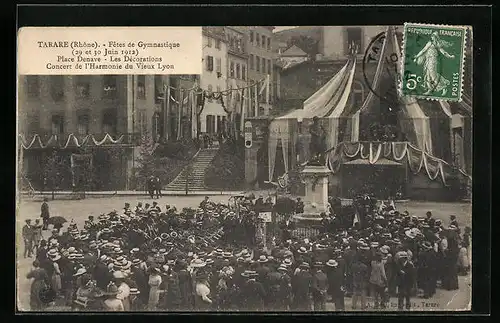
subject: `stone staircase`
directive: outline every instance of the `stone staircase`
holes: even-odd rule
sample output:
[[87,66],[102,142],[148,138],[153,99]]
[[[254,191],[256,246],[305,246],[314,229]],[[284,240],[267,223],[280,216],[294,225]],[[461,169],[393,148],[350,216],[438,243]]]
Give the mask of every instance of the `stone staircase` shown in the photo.
[[188,173],[190,173],[189,177],[188,190],[191,191],[201,191],[206,189],[204,183],[204,177],[206,168],[210,165],[213,159],[218,151],[218,147],[216,148],[206,148],[202,149],[197,153],[193,159],[179,174],[174,180],[167,185],[164,189],[168,191],[186,191],[186,181]]

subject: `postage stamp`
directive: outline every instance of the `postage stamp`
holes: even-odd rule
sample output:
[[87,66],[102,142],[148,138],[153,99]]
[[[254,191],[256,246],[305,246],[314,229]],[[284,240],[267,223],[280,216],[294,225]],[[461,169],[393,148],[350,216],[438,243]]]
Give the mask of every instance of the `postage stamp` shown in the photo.
[[405,23],[403,37],[402,81],[400,85],[400,91],[403,96],[436,100],[461,101],[463,85],[463,71],[467,26],[455,26],[409,23]]

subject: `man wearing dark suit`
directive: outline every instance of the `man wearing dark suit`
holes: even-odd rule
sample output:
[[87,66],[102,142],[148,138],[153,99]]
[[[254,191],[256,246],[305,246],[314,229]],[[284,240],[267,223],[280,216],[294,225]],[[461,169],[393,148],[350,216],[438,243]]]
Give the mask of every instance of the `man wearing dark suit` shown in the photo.
[[398,290],[398,309],[402,310],[405,306],[408,311],[411,307],[411,301],[410,299],[412,287],[414,286],[415,276],[415,268],[412,262],[408,260],[408,255],[405,251],[400,254],[399,264],[397,265],[396,279]]
[[282,241],[286,241],[290,239],[291,239],[293,229],[294,231],[295,229],[295,224],[292,220],[291,222],[290,216],[287,216],[286,220],[285,221],[281,223],[280,228],[282,231]]
[[298,214],[302,214],[304,211],[304,204],[300,197],[298,198],[297,198],[295,206],[295,213]]
[[50,217],[49,206],[47,202],[48,202],[48,198],[44,198],[44,200],[41,206],[41,213],[40,217],[41,217],[43,221],[43,225],[42,230],[47,230],[48,228],[48,221]]
[[312,276],[309,270],[309,263],[304,263],[300,265],[300,270],[294,277],[292,281],[292,286],[294,297],[294,306],[296,310],[303,311],[311,311],[311,296],[312,280]]
[[314,311],[325,311],[327,294],[328,284],[328,279],[326,274],[323,270],[323,265],[321,262],[317,262],[314,266],[316,270],[313,275],[312,282],[312,293],[314,305]]

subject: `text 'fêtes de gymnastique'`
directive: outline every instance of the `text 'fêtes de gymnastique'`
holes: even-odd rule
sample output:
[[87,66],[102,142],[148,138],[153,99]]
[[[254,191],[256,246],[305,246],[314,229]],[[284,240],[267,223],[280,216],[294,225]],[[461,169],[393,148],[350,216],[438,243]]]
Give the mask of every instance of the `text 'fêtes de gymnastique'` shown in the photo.
[[[170,41],[157,42],[131,41],[127,42],[110,40],[104,43],[81,41],[37,41],[38,49],[45,50],[57,49],[56,53],[50,61],[46,63],[46,69],[67,70],[77,69],[92,70],[132,70],[136,71],[153,70],[160,72],[167,70],[175,69],[175,65],[168,63],[165,58],[169,50],[182,48],[180,42],[168,42]],[[164,49],[166,55],[162,56],[158,56],[148,55],[148,48]],[[61,53],[60,49],[68,49]]]

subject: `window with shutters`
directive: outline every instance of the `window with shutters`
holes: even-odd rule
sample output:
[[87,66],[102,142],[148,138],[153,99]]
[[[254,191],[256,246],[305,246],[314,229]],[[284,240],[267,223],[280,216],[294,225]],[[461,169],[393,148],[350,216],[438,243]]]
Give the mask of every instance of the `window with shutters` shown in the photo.
[[163,85],[164,85],[162,75],[156,75],[154,76],[155,96],[155,103],[161,103],[163,100],[163,96],[165,95]]
[[104,75],[103,78],[103,97],[106,98],[114,98],[116,97],[117,87],[117,79],[115,75]]
[[250,31],[250,43],[252,43],[253,45],[254,39],[254,31]]
[[262,45],[261,47],[265,49],[266,47],[266,41],[267,37],[263,35],[262,38]]
[[51,95],[54,101],[59,101],[63,100],[64,96],[64,76],[60,75],[54,75],[52,76],[51,77]]
[[362,82],[358,81],[354,81],[353,85],[353,89],[351,93],[351,103],[354,108],[359,108],[363,105],[365,97],[365,95],[364,86]]
[[54,114],[56,115],[52,115],[51,124],[51,131],[52,135],[59,135],[64,133],[64,116],[59,114]]
[[212,38],[211,37],[207,37],[207,47],[212,47]]
[[[117,109],[115,108],[108,108],[103,110],[102,126],[103,130],[104,133],[108,133],[111,135],[116,134],[117,130]],[[140,121],[139,124],[140,126]]]
[[230,77],[233,78],[234,78],[235,74],[234,76],[235,73],[234,68],[235,68],[234,66],[234,62],[230,62]]
[[212,98],[211,97],[213,93],[213,88],[211,84],[209,84],[207,88],[208,101],[211,102],[212,102]]
[[216,71],[217,73],[221,73],[221,66],[222,66],[221,62],[221,58],[216,58]]
[[268,74],[272,74],[272,63],[270,59],[268,61]]
[[345,46],[344,50],[346,55],[349,54],[349,50],[350,46],[354,45],[358,46],[358,53],[363,51],[362,42],[362,28],[358,27],[350,27],[345,30]]
[[250,70],[253,70],[254,68],[254,55],[252,54],[251,53],[249,57],[249,61],[250,67],[249,65]]
[[241,79],[240,72],[240,65],[238,62],[236,65],[236,79]]
[[76,78],[75,90],[77,99],[78,98],[84,98],[89,96],[90,88],[90,81],[89,76],[83,75],[77,75]]
[[40,91],[40,80],[38,75],[28,75],[26,76],[27,90],[27,95],[32,98],[34,98],[39,97]]
[[146,79],[145,75],[138,75],[137,78],[137,97],[140,99],[145,99],[146,97],[146,90],[145,79]]
[[77,123],[77,131],[79,135],[85,135],[89,134],[89,120],[90,118],[88,113],[83,113],[78,116]]
[[256,41],[256,46],[259,47],[260,45],[260,36],[257,32],[255,37]]
[[262,58],[262,72],[265,73],[266,71],[266,59],[264,58]]
[[216,39],[215,42],[215,48],[217,49],[221,49],[221,41],[220,39]]
[[256,56],[255,55],[256,60],[255,58],[256,67],[256,71],[259,72],[260,72],[260,57]]
[[206,66],[207,71],[213,71],[214,67],[214,63],[213,56],[207,55],[207,59]]
[[267,40],[267,49],[270,50],[271,50],[271,40],[269,37]]
[[246,66],[244,63],[242,66],[242,73],[241,71],[242,75],[242,80],[246,80]]

